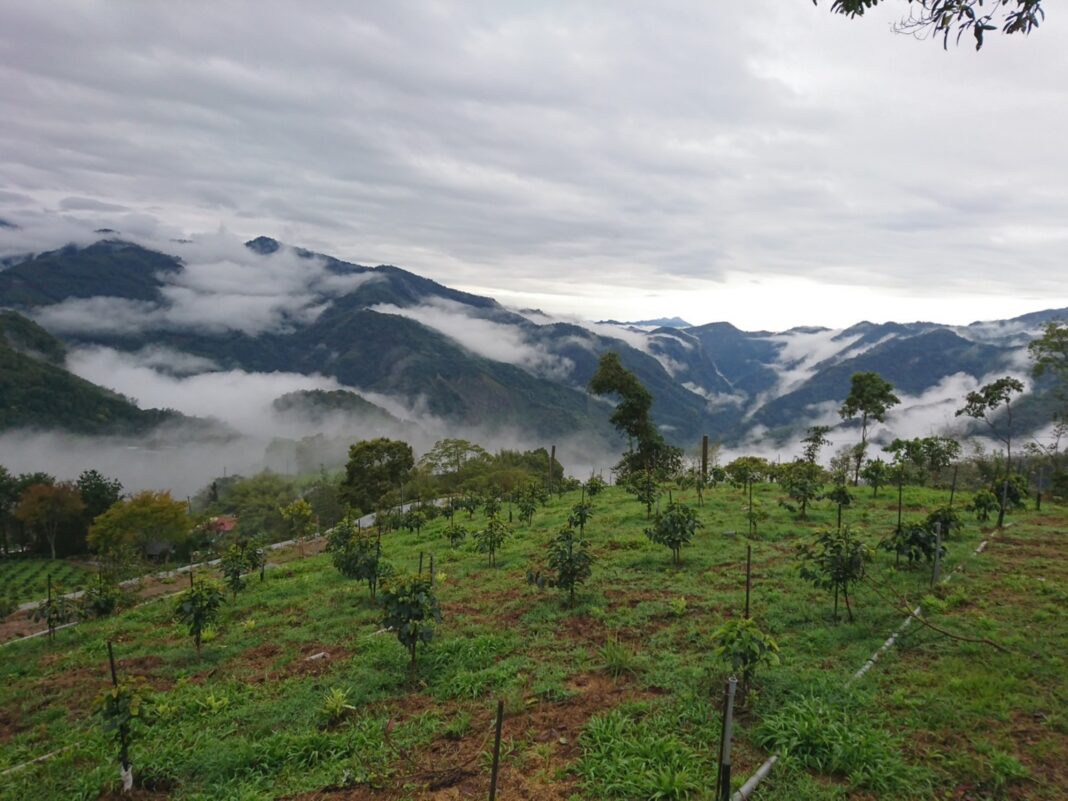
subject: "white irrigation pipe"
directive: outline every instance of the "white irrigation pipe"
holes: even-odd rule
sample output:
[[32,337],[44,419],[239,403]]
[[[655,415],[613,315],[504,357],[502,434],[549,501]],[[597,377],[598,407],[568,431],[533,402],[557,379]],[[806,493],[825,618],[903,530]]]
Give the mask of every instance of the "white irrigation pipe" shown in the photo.
[[[846,687],[861,678],[874,666],[881,656],[893,646],[914,618],[918,619],[922,613],[922,607],[918,605],[892,634],[846,682]],[[772,754],[731,797],[731,801],[746,801],[769,774],[772,768],[780,759],[780,754]],[[940,583],[947,584],[971,559],[960,562]],[[983,552],[988,544],[989,540],[982,540],[973,552],[973,557]]]
[[50,759],[75,747],[72,745],[60,749],[12,767],[0,772],[0,776],[5,776],[19,771],[27,767]]

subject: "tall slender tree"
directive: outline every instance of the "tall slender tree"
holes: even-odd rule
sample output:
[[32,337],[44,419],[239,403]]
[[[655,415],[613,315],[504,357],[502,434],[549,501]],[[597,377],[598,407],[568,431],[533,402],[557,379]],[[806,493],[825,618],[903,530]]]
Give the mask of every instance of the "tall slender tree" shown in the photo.
[[844,419],[853,419],[860,415],[861,440],[854,452],[854,470],[853,483],[855,487],[859,484],[859,474],[866,452],[869,426],[872,421],[884,422],[889,409],[901,402],[894,393],[892,385],[875,372],[861,372],[852,374],[850,392],[839,411],[840,416]]
[[620,400],[610,419],[617,430],[626,435],[637,448],[625,454],[617,468],[625,477],[641,471],[650,471],[661,476],[678,472],[682,463],[682,451],[666,443],[651,418],[652,395],[632,372],[623,367],[618,353],[608,352],[601,355],[598,367],[588,385],[589,391],[598,395],[616,394]]
[[[1007,376],[982,386],[979,390],[967,393],[965,406],[955,412],[956,416],[964,415],[984,421],[996,438],[1006,445],[1006,461],[1001,490],[1000,505],[997,523],[999,529],[1003,527],[1008,498],[1009,484],[1012,467],[1012,396],[1024,391],[1024,384],[1017,379]],[[1004,418],[997,411],[1004,407]]]

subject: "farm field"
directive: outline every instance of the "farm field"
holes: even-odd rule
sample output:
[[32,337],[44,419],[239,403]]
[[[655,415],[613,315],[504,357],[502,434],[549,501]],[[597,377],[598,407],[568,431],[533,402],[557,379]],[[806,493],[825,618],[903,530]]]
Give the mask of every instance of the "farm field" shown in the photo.
[[[834,508],[822,501],[801,522],[777,506],[781,487],[758,484],[756,497],[771,514],[752,540],[744,537],[746,503],[742,491],[724,486],[705,492],[701,528],[675,568],[669,551],[645,538],[646,508],[617,487],[596,496],[586,534],[597,561],[572,610],[560,591],[529,586],[526,572],[544,567],[545,549],[580,496],[571,492],[538,509],[530,526],[515,524],[492,569],[468,541],[453,549],[442,534],[445,520],[383,536],[383,555],[400,570],[415,571],[422,552],[434,553],[443,618],[432,643],[419,651],[416,680],[409,678],[406,650],[380,626],[381,613],[363,584],[342,577],[324,554],[288,562],[229,601],[199,660],[191,638],[171,617],[175,599],[156,600],[112,618],[0,649],[0,772],[60,749],[54,758],[0,776],[0,800],[120,798],[114,746],[91,713],[94,697],[109,684],[105,642],[113,640],[120,674],[144,676],[155,690],[152,725],[139,731],[131,752],[141,799],[332,799],[454,799],[487,797],[493,715],[498,697],[506,706],[499,796],[503,799],[713,799],[720,726],[718,706],[729,667],[714,655],[710,635],[725,619],[743,614],[745,545],[753,545],[753,618],[779,642],[781,663],[758,671],[749,708],[739,712],[735,746],[735,787],[783,745],[790,751],[754,796],[758,799],[1062,799],[1068,796],[1068,561],[1068,510],[1054,506],[1014,513],[1002,533],[982,529],[972,520],[947,543],[946,584],[929,589],[930,566],[894,570],[894,555],[875,549],[869,581],[855,589],[855,622],[832,623],[832,596],[800,579],[795,546],[836,521]],[[896,494],[861,489],[843,518],[873,546],[894,527]],[[899,642],[864,677],[849,685],[849,678],[902,622],[909,606],[924,601],[930,622],[953,637],[912,622]],[[917,519],[947,501],[942,491],[905,488],[905,519]],[[324,713],[324,697],[339,689],[352,709],[331,722]],[[484,525],[483,513],[456,516],[470,530]]]
[[35,558],[12,558],[0,560],[0,599],[16,604],[39,600],[46,595],[48,578],[50,574],[55,585],[67,592],[82,589],[93,575],[90,570],[66,560],[55,560]]

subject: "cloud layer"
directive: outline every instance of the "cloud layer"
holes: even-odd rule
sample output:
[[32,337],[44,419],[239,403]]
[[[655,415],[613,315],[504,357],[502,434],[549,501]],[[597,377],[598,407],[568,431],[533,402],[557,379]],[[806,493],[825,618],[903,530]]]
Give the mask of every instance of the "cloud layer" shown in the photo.
[[[55,1],[45,4],[0,2],[0,99],[6,111],[0,138],[0,218],[18,222],[46,209],[114,228],[213,230],[222,222],[248,236],[265,233],[364,263],[392,263],[523,306],[624,320],[679,314],[697,323],[724,318],[750,328],[782,329],[797,323],[846,325],[861,316],[967,322],[1068,303],[1062,271],[1068,229],[1068,159],[1056,138],[1032,132],[1062,130],[1068,120],[1066,15],[1054,12],[1031,38],[994,36],[980,54],[893,35],[888,29],[903,5],[886,2],[854,22],[804,2],[561,4],[557,3],[357,4],[331,0],[305,6],[247,0],[188,9],[178,4]],[[257,326],[283,312],[265,300],[246,311]]]

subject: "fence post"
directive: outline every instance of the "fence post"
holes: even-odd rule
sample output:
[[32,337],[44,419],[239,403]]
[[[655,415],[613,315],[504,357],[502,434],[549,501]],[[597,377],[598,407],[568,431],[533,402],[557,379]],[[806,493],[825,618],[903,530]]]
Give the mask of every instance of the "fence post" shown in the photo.
[[489,801],[495,801],[497,792],[498,773],[504,709],[504,704],[503,700],[498,700],[496,720],[495,737],[492,766]]
[[731,750],[733,731],[733,710],[737,681],[732,675],[727,681],[724,694],[722,720],[722,728],[717,779],[716,801],[730,801],[731,775]]

